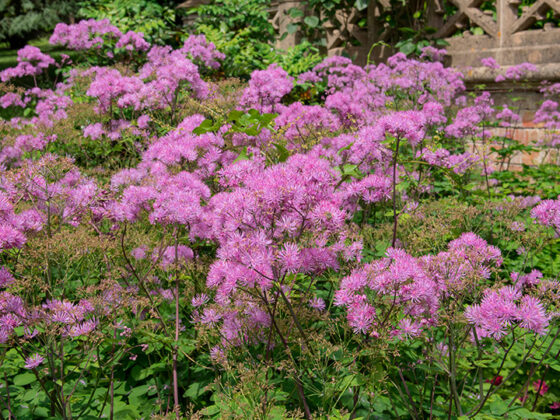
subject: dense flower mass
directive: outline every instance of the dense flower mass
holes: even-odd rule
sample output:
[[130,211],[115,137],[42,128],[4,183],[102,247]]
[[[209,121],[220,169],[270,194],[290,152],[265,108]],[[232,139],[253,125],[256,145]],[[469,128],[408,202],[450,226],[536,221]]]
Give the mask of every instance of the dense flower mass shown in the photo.
[[[75,65],[67,56],[57,60],[29,45],[18,51],[17,64],[0,72],[0,135],[0,378],[24,397],[36,416],[158,418],[196,406],[185,415],[272,417],[268,404],[286,400],[292,405],[277,418],[289,418],[335,406],[338,416],[388,418],[476,417],[488,400],[502,414],[498,393],[514,375],[526,375],[512,404],[531,393],[545,401],[560,382],[546,374],[558,368],[551,355],[559,318],[558,241],[560,234],[560,196],[551,183],[532,179],[516,189],[506,177],[514,154],[531,148],[514,143],[513,133],[521,121],[521,111],[512,104],[496,105],[489,91],[467,92],[462,72],[443,66],[444,51],[427,46],[417,60],[399,52],[381,64],[355,65],[348,57],[332,56],[298,76],[276,64],[253,72],[247,83],[221,79],[220,62],[226,58],[204,34],[178,38],[178,48],[149,44],[142,33],[120,30],[107,19],[57,25],[49,42],[76,51]],[[545,157],[558,158],[559,84],[542,87],[546,98],[534,116],[548,134],[534,144]],[[244,384],[259,383],[258,411],[241,414],[218,406],[224,388],[243,393]],[[503,68],[490,56],[481,61],[499,79],[518,81],[537,69],[529,64]],[[6,388],[0,385],[0,417],[15,418],[10,408],[3,412]],[[44,411],[27,401],[40,393]],[[51,84],[50,67],[62,78]],[[392,408],[394,400],[406,404],[407,410]]]
[[531,210],[531,215],[535,220],[537,222],[543,225],[553,227],[558,235],[560,235],[560,197],[556,200],[545,200],[539,203],[536,207]]
[[17,58],[18,63],[16,67],[6,69],[0,72],[0,79],[2,82],[6,82],[14,78],[28,76],[35,76],[40,74],[47,68],[55,63],[55,60],[48,55],[42,53],[39,48],[29,45],[18,51]]
[[60,22],[55,28],[53,33],[49,41],[52,44],[59,44],[65,46],[70,49],[79,50],[86,50],[94,48],[99,49],[107,38],[116,38],[120,39],[125,36],[129,39],[132,38],[132,35],[123,35],[120,30],[111,24],[108,19],[98,21],[91,19],[78,22],[80,23],[68,25]]
[[254,108],[261,112],[271,112],[276,111],[277,105],[281,102],[282,98],[292,90],[293,86],[293,78],[288,75],[287,72],[277,65],[273,64],[268,69],[254,72],[250,78],[249,85],[244,91],[239,104],[247,109]]
[[399,249],[388,249],[385,258],[366,265],[342,280],[340,289],[335,293],[335,304],[347,307],[349,323],[356,332],[379,335],[378,329],[390,327],[384,323],[385,313],[381,310],[385,296],[391,296],[393,306],[398,305],[407,315],[391,333],[408,336],[421,334],[423,327],[433,325],[437,322],[437,314],[442,300],[449,299],[465,288],[473,289],[478,280],[490,277],[492,267],[501,265],[501,255],[498,249],[487,244],[484,240],[472,233],[468,233],[449,243],[448,250],[435,255],[429,255],[416,259]]
[[541,302],[534,297],[527,295],[523,297],[521,291],[510,286],[506,286],[498,290],[487,290],[480,304],[473,305],[466,309],[465,315],[469,321],[476,325],[478,337],[485,337],[489,336],[499,339],[506,335],[508,329],[513,327],[517,323],[524,328],[532,330],[539,334],[544,334],[549,323],[549,319]]

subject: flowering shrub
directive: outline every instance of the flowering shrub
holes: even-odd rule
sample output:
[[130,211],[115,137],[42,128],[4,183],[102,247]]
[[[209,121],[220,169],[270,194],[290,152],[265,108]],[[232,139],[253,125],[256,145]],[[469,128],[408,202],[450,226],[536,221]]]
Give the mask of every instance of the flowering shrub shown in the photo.
[[[104,58],[97,64],[58,62],[30,45],[19,51],[17,66],[1,72],[0,105],[15,116],[0,122],[0,413],[3,418],[143,418],[148,416],[238,418],[547,418],[560,405],[559,343],[560,196],[535,196],[529,188],[511,196],[504,181],[512,154],[502,153],[506,141],[491,128],[498,127],[511,137],[520,119],[516,108],[497,107],[488,91],[467,96],[462,73],[439,62],[445,52],[429,49],[417,60],[398,53],[383,64],[360,67],[343,57],[329,57],[310,71],[294,76],[277,64],[253,72],[247,84],[218,79],[223,55],[203,36],[190,36],[180,48],[150,45],[141,33],[121,32],[107,20],[57,25],[50,42]],[[553,85],[543,88],[547,98],[536,115],[553,137],[559,105],[551,99],[558,89]],[[536,68],[528,64],[502,72],[493,60],[483,62],[505,80],[517,81]],[[42,75],[50,66],[58,66],[62,80],[48,86]],[[553,154],[557,144],[547,140],[531,146]]]

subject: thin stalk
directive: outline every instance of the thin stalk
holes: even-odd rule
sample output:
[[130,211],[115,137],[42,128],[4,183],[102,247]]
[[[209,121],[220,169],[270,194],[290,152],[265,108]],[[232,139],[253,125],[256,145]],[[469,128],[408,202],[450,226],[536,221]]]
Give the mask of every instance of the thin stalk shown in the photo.
[[282,289],[280,284],[279,289],[280,293],[285,302],[292,317],[302,337],[306,344],[307,348],[311,351],[307,337],[297,317],[289,300]]
[[[63,419],[72,418],[70,413],[67,414],[67,399],[65,398],[64,391],[64,340],[65,339],[61,338],[60,347],[60,383],[61,381],[60,390],[60,396],[62,407],[63,412],[62,413]],[[69,412],[71,407],[68,407]]]
[[455,346],[453,334],[453,330],[450,328],[449,335],[449,377],[450,387],[458,415],[458,416],[462,416],[463,414],[458,393],[457,389],[456,376]]
[[[110,382],[110,412],[109,416],[110,420],[114,420],[114,364],[111,365]],[[116,327],[114,327],[113,339],[112,348],[111,352],[113,357],[115,349],[116,333]]]
[[412,396],[408,387],[401,368],[398,368],[400,378],[403,384],[404,389],[407,395],[410,405],[412,418],[414,419],[418,418],[417,412],[414,403]]
[[12,412],[11,407],[11,400],[9,388],[9,384],[6,372],[4,372],[4,377],[6,389],[7,397],[6,406],[7,404],[8,414],[8,419],[12,419],[12,417],[16,418],[15,417]]
[[393,224],[392,247],[394,248],[396,243],[397,227],[398,221],[396,207],[396,175],[397,169],[398,155],[400,143],[400,136],[397,136],[395,149],[393,161],[392,186],[393,215],[393,220],[394,218]]
[[179,329],[179,286],[178,263],[178,233],[176,227],[175,232],[175,340],[172,357],[173,361],[173,387],[174,409],[176,419],[179,420],[180,416],[178,381],[177,365],[178,351]]
[[536,392],[535,398],[532,406],[531,411],[535,411],[538,401],[539,397],[541,394],[542,387],[544,383],[544,379],[546,375],[548,372],[548,366],[545,370],[545,371],[541,377],[539,384],[539,386]]
[[[479,366],[477,369],[478,382],[479,388],[479,399],[482,400],[484,392],[483,389],[483,375],[482,368]],[[473,329],[472,327],[474,337],[478,352],[478,359],[480,360],[482,357],[482,351],[476,331],[476,329],[473,325]]]
[[273,317],[270,309],[270,305],[267,298],[263,295],[261,297],[265,303],[265,306],[270,316],[271,314],[271,320],[272,324],[278,335],[284,347],[287,354],[289,355],[294,367],[294,382],[304,410],[306,420],[312,420],[312,416],[311,411],[307,402],[304,391],[303,385],[297,373],[298,367],[292,354],[286,339],[282,333],[276,322],[275,318]]
[[432,420],[433,416],[433,407],[434,403],[435,391],[437,380],[438,374],[436,374],[434,378],[433,384],[431,392],[430,403],[430,415],[429,420]]

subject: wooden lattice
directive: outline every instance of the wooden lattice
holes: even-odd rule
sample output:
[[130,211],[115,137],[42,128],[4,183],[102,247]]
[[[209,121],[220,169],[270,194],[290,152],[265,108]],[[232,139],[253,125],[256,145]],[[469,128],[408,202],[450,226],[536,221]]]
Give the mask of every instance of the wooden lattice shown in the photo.
[[531,6],[523,11],[520,17],[516,16],[521,0],[496,0],[496,18],[493,17],[494,12],[481,10],[480,7],[484,1],[482,0],[446,0],[458,8],[457,12],[448,18],[443,25],[434,36],[436,38],[443,38],[452,36],[456,32],[475,25],[481,28],[486,34],[492,38],[498,38],[513,34],[530,29],[535,22],[542,20],[546,17],[547,12],[551,10],[560,15],[560,0],[538,0]]
[[537,21],[545,19],[546,14],[549,10],[553,10],[555,13],[560,14],[560,1],[556,0],[537,0],[532,6],[523,12],[522,16],[513,23],[510,29],[510,33],[516,33],[528,29]]

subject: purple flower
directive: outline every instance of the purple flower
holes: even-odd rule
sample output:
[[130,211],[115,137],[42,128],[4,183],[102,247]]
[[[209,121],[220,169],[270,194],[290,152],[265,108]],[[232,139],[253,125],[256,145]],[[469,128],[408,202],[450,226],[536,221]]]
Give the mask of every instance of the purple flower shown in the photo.
[[43,357],[36,353],[36,354],[32,356],[27,358],[25,361],[25,368],[30,369],[34,369],[41,365],[45,359]]
[[195,296],[192,299],[191,303],[193,307],[197,308],[204,305],[205,304],[209,301],[209,297],[205,294],[199,294]]

